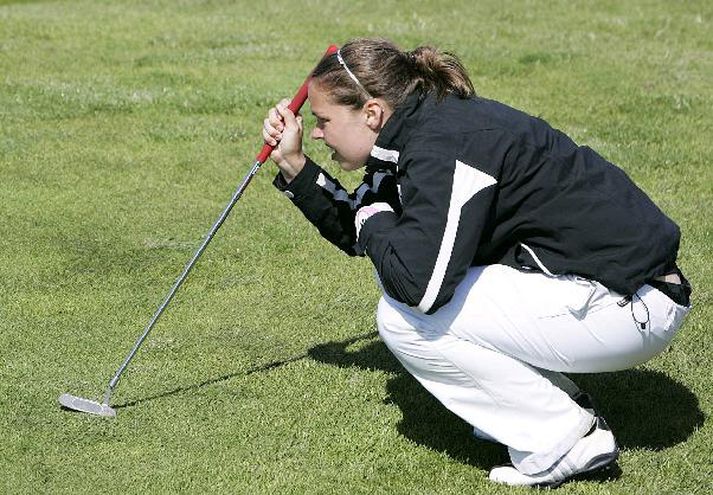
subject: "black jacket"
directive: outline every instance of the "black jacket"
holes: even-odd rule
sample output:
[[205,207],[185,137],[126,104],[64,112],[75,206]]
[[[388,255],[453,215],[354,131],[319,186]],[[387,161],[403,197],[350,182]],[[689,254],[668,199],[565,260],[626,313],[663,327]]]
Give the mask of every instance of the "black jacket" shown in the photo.
[[[279,173],[274,184],[286,193],[326,238],[351,255],[368,255],[376,268],[385,291],[394,298],[430,314],[449,301],[470,266],[500,263],[524,270],[535,270],[550,274],[576,274],[598,281],[615,291],[629,296],[645,282],[670,270],[675,264],[680,236],[679,228],[620,170],[589,148],[576,145],[570,138],[538,119],[497,102],[481,98],[462,99],[449,95],[439,103],[434,96],[413,95],[392,115],[380,133],[368,161],[362,185],[351,194],[309,159],[305,169],[287,186]],[[375,214],[362,227],[359,240],[355,239],[354,214],[361,206],[378,201],[388,202],[395,211]]]

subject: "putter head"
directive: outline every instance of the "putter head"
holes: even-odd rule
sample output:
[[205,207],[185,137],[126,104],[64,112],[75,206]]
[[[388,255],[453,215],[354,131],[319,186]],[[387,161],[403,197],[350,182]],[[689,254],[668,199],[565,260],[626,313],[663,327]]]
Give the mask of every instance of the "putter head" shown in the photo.
[[59,403],[65,408],[80,412],[102,416],[111,417],[115,417],[117,412],[107,404],[102,404],[97,402],[64,393],[59,398]]

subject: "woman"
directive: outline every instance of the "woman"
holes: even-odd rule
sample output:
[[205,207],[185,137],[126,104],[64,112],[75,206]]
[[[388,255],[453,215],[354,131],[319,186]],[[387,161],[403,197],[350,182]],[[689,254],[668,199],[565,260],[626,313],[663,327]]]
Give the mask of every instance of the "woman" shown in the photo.
[[511,485],[555,486],[579,474],[603,468],[614,462],[619,452],[611,431],[576,385],[562,374],[615,371],[639,365],[661,352],[673,338],[689,308],[690,287],[676,265],[680,231],[623,172],[589,148],[580,146],[541,120],[477,95],[458,58],[425,46],[405,53],[386,40],[356,39],[322,61],[312,74],[308,98],[317,121],[311,137],[325,142],[344,171],[366,167],[363,183],[351,194],[302,152],[302,120],[288,109],[286,99],[268,112],[263,131],[265,142],[276,146],[271,157],[280,170],[274,182],[319,230],[323,236],[350,255],[365,255],[372,259],[383,294],[376,316],[381,338],[408,371],[445,406],[473,426],[475,435],[507,445],[512,464],[491,469],[490,480]]

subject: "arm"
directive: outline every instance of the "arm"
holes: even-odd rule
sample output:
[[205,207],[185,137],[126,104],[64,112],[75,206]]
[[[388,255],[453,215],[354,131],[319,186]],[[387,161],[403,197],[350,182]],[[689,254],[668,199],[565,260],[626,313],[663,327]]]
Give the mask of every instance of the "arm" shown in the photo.
[[390,203],[393,208],[398,208],[398,196],[393,171],[385,170],[367,169],[363,182],[353,193],[349,194],[338,181],[304,155],[302,148],[302,119],[287,108],[287,100],[282,100],[277,106],[269,110],[267,117],[264,121],[263,134],[266,143],[275,147],[270,156],[280,170],[274,181],[274,185],[288,196],[310,222],[314,224],[325,238],[350,255],[364,255],[357,243],[354,222],[355,213],[362,206],[378,201]]
[[426,313],[432,313],[449,301],[472,261],[489,218],[497,181],[494,176],[456,159],[452,154],[429,151],[419,151],[403,156],[398,168],[406,173],[400,181],[403,207],[403,214],[383,212],[372,215],[362,227],[359,238],[359,246],[366,251],[378,272],[385,290],[391,296]]
[[356,242],[355,214],[361,207],[378,201],[387,202],[399,211],[395,177],[390,171],[376,170],[367,170],[362,182],[352,193],[348,193],[340,183],[307,157],[303,168],[288,184],[282,173],[278,173],[273,183],[280,190],[297,206],[311,223],[316,226],[322,236],[350,255],[363,255],[363,251]]

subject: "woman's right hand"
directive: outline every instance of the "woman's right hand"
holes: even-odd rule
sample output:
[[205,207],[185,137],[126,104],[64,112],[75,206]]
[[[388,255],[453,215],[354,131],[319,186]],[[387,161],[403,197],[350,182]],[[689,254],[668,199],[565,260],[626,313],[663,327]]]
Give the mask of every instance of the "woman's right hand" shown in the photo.
[[279,168],[283,176],[289,184],[302,169],[306,161],[302,148],[303,123],[301,116],[295,114],[288,108],[289,100],[283,99],[274,107],[269,110],[263,126],[263,136],[265,143],[275,147],[270,156]]

